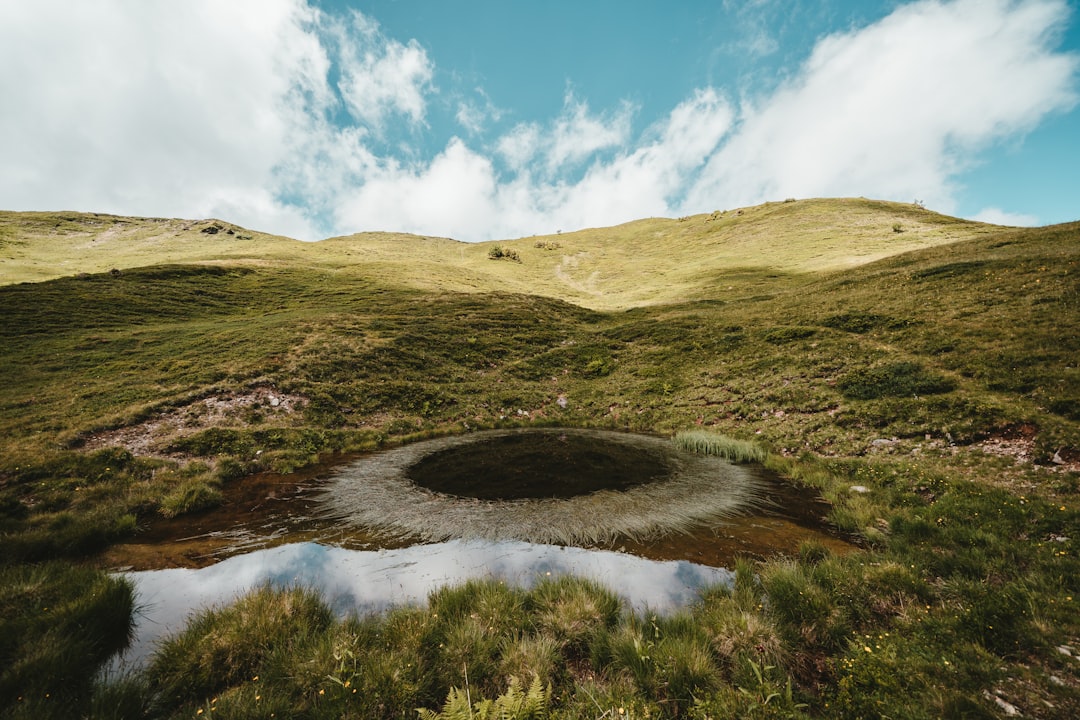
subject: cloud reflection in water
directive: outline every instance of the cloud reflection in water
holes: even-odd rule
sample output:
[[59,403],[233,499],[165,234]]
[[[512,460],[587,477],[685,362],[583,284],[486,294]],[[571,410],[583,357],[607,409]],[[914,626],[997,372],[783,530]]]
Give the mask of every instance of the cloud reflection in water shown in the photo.
[[252,589],[268,583],[278,586],[301,585],[318,589],[338,614],[379,611],[395,605],[424,603],[431,590],[475,578],[491,578],[527,588],[547,576],[570,574],[591,578],[614,590],[635,608],[668,611],[694,601],[699,587],[731,581],[731,571],[682,561],[653,561],[622,553],[527,543],[453,540],[443,543],[373,551],[357,551],[311,543],[290,544],[230,558],[204,569],[171,569],[125,573],[135,585],[138,607],[134,642],[122,659],[123,666],[137,666],[152,652],[160,639],[183,628],[190,614],[200,609],[229,602]]

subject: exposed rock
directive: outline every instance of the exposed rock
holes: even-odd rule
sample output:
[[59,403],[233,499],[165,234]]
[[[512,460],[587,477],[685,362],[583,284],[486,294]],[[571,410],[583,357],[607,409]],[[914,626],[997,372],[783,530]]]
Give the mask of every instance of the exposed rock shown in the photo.
[[999,696],[984,690],[984,696],[989,700],[993,700],[994,702],[1005,715],[1011,717],[1016,717],[1022,715],[1016,707]]
[[171,440],[203,430],[209,427],[245,425],[254,421],[253,414],[264,416],[264,420],[285,421],[302,410],[307,401],[303,396],[283,394],[265,386],[258,386],[241,393],[225,393],[205,397],[155,414],[137,424],[95,433],[85,438],[84,449],[91,450],[114,446],[123,447],[136,455],[155,457],[168,457],[163,449]]
[[854,485],[849,488],[851,492],[860,494],[869,493],[870,491],[868,487],[860,485]]

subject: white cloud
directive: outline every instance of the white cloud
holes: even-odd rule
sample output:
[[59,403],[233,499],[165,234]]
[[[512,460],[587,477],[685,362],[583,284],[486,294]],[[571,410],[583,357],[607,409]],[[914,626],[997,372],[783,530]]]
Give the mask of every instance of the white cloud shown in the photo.
[[598,117],[590,115],[587,103],[576,101],[569,92],[566,97],[564,112],[558,119],[550,135],[550,146],[545,152],[548,172],[554,172],[566,166],[581,162],[600,150],[625,145],[629,137],[633,108],[627,104],[623,104],[618,111],[609,117]]
[[0,4],[0,86],[6,110],[0,114],[0,204],[11,209],[74,209],[150,215],[202,217],[218,214],[251,226],[304,235],[313,234],[305,214],[275,199],[272,177],[293,132],[308,132],[311,108],[327,101],[323,81],[327,60],[322,47],[305,28],[317,19],[309,7],[291,0],[252,0],[230,3],[42,2]]
[[488,121],[498,121],[502,116],[502,112],[491,100],[483,88],[477,87],[474,93],[479,97],[459,101],[458,108],[455,118],[466,131],[473,135],[477,135],[484,131]]
[[579,165],[601,151],[625,147],[629,141],[634,109],[629,103],[623,103],[615,112],[604,115],[595,115],[590,112],[587,103],[576,100],[572,92],[565,94],[563,110],[548,129],[537,123],[521,123],[499,139],[496,145],[497,150],[510,167],[517,171],[539,172],[551,176]]
[[1069,11],[1060,0],[959,0],[949,3],[930,0],[906,5],[872,26],[822,39],[796,77],[753,106],[743,107],[738,130],[716,153],[689,194],[686,206],[695,209],[748,204],[785,197],[861,195],[897,199],[921,198],[937,209],[949,210],[954,206],[952,178],[973,159],[973,153],[1000,138],[1029,130],[1047,114],[1073,106],[1077,58],[1051,52],[1052,33]]
[[[532,125],[518,125],[497,144],[514,169],[509,178],[500,178],[492,161],[455,137],[431,163],[405,167],[394,163],[371,171],[364,183],[342,200],[337,217],[339,226],[358,228],[390,228],[424,234],[448,235],[463,240],[499,239],[573,228],[611,224],[651,214],[668,214],[671,198],[681,192],[685,174],[701,164],[730,126],[734,112],[714,89],[698,90],[646,135],[652,139],[605,162],[594,162],[577,182],[551,177],[551,166],[572,156],[580,160],[589,156],[585,148],[602,149],[610,146],[595,139],[604,136],[598,122],[574,108],[548,132]],[[571,126],[580,119],[580,143],[574,147],[568,139],[577,133]]]
[[1012,213],[1004,211],[996,207],[986,207],[971,218],[978,221],[999,225],[1014,227],[1032,227],[1040,225],[1039,219],[1032,215]]
[[5,108],[0,115],[0,206],[12,209],[68,209],[146,215],[194,217],[220,216],[248,226],[306,238],[321,237],[319,215],[336,205],[336,196],[376,162],[364,144],[367,129],[333,127],[327,115],[341,100],[329,83],[332,51],[341,65],[345,102],[358,117],[375,122],[396,111],[415,121],[423,118],[423,94],[432,66],[418,46],[388,41],[356,15],[357,28],[342,36],[337,26],[302,0],[194,0],[180,4],[161,0],[135,3],[117,0],[82,3],[42,0],[32,3],[0,3],[0,86]]
[[389,115],[396,112],[407,115],[412,123],[421,123],[425,114],[425,95],[431,84],[434,67],[423,48],[414,40],[404,43],[385,37],[376,22],[356,11],[352,11],[353,32],[339,26],[337,32],[342,54],[342,70],[339,88],[351,114],[366,124],[380,128]]
[[382,167],[370,168],[361,185],[340,198],[336,214],[336,223],[340,228],[365,229],[388,229],[474,240],[478,223],[490,223],[493,218],[493,198],[496,189],[494,172],[489,160],[469,150],[461,140],[454,138],[432,162],[419,168],[404,168],[393,162]]

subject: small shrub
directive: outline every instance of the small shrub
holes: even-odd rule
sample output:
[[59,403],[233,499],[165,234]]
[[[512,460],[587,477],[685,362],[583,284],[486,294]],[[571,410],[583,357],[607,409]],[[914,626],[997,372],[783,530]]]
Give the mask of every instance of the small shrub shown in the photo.
[[831,316],[822,321],[822,325],[834,329],[857,334],[863,334],[874,329],[895,329],[903,327],[906,323],[900,320],[883,315],[865,312],[849,312]]
[[816,330],[812,328],[802,327],[779,327],[768,330],[764,333],[763,338],[765,341],[775,345],[785,344],[791,342],[808,338],[816,334]]
[[488,252],[488,258],[494,260],[506,259],[516,262],[521,262],[519,254],[515,250],[508,248],[504,248],[499,245],[493,245]]
[[927,370],[918,363],[905,361],[856,370],[850,373],[839,380],[837,385],[844,396],[853,399],[866,400],[890,397],[905,397],[948,393],[956,388],[955,380]]
[[898,234],[904,232],[902,225],[899,223],[894,223],[892,227],[893,232]]

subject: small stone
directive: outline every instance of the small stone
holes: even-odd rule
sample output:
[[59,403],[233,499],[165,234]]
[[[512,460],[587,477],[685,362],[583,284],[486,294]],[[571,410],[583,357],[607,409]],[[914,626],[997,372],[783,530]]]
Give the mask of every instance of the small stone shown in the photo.
[[1056,451],[1051,460],[1054,464],[1061,465],[1065,464],[1065,460],[1061,457],[1060,450]]
[[1061,645],[1056,648],[1059,653],[1069,657],[1073,657],[1073,648],[1065,645]]
[[862,494],[870,492],[869,488],[865,486],[859,485],[853,485],[848,489],[852,492]]
[[568,401],[566,395],[559,395],[555,403],[560,407],[565,409],[568,405]]
[[1054,675],[1050,675],[1049,679],[1052,684],[1059,686],[1065,686],[1066,684],[1062,679]]
[[273,407],[277,407],[281,404],[281,400],[275,396],[269,396],[269,404]]
[[1006,716],[1014,717],[1022,714],[1015,706],[996,695],[984,690],[984,696],[989,700],[993,700]]

